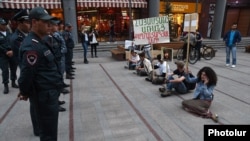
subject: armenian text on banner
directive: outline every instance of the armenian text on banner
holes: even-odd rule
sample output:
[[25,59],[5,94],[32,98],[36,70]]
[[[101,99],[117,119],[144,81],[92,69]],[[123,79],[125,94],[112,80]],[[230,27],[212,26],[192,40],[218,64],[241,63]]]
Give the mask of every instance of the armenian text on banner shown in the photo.
[[169,31],[169,23],[168,18],[167,16],[163,16],[161,17],[156,17],[141,19],[133,20],[134,36],[134,43],[138,45],[139,44],[143,45],[144,44],[148,44],[165,43],[170,42]]

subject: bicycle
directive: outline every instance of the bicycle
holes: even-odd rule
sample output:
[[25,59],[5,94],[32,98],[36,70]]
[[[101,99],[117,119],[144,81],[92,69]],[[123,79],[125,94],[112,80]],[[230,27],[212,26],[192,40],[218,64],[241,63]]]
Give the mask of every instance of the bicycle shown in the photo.
[[[202,57],[206,60],[211,60],[214,56],[214,52],[215,52],[213,48],[214,47],[209,46],[205,44],[202,44],[200,51],[200,53],[201,57]],[[199,60],[198,55],[198,53],[194,46],[190,46],[189,57],[189,62],[190,64],[194,64]],[[176,56],[177,60],[182,60],[183,56],[183,48],[181,48],[177,50],[177,54]]]

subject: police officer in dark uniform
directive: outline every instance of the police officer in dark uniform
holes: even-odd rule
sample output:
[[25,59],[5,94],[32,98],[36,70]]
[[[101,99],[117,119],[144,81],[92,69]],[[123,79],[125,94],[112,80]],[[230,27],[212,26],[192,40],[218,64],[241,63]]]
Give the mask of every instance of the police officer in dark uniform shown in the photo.
[[48,45],[42,39],[49,34],[50,26],[50,20],[53,19],[44,8],[40,7],[35,7],[30,11],[29,18],[31,22],[31,30],[29,34],[23,41],[19,50],[20,64],[20,76],[18,80],[20,92],[18,96],[20,100],[26,100],[29,98],[31,106],[31,116],[34,132],[35,135],[40,136],[40,141],[57,141],[58,121],[58,98],[60,91],[62,87],[61,75],[58,68],[59,64],[56,60],[55,55]]
[[[48,44],[55,55],[55,58],[57,62],[59,65],[59,70],[61,74],[62,79],[62,83],[64,84],[63,75],[63,63],[65,63],[64,61],[62,62],[63,55],[67,52],[67,49],[63,38],[58,31],[58,25],[60,21],[55,18],[52,20],[51,21],[51,30],[50,35],[46,36],[44,40]],[[65,101],[59,101],[59,108],[58,107],[59,112],[63,112],[67,110],[66,109],[60,106],[61,105],[65,103]],[[64,87],[60,92],[65,94],[70,92],[66,89]]]
[[7,22],[2,18],[0,18],[0,67],[2,71],[2,82],[4,85],[4,89],[3,93],[6,94],[10,93],[9,92],[9,88],[8,86],[9,80],[9,61],[12,56],[13,56],[13,52],[11,48],[9,39],[10,39],[11,34],[7,29]]
[[67,53],[65,55],[65,59],[66,75],[66,79],[74,79],[73,75],[74,70],[72,69],[76,69],[72,66],[73,53],[73,49],[75,45],[74,42],[73,37],[71,32],[72,28],[72,25],[70,23],[66,23],[65,25],[65,29],[62,34],[62,35],[64,38],[66,45],[67,49]]
[[16,13],[12,19],[17,22],[17,28],[13,34],[12,35],[10,39],[10,44],[13,51],[13,56],[10,61],[11,61],[10,63],[13,71],[11,73],[12,87],[17,88],[18,88],[18,86],[15,82],[15,81],[17,78],[17,77],[16,73],[19,61],[18,62],[19,56],[18,58],[19,50],[20,46],[25,37],[27,36],[30,29],[30,23],[28,15],[29,14],[29,10],[28,9],[24,9],[22,10],[21,10],[17,13]]

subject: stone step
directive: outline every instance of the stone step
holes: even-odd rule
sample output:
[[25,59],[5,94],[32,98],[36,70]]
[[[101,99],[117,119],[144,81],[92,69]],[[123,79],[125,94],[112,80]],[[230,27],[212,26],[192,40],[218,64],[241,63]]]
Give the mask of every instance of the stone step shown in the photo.
[[[114,48],[117,48],[117,45],[124,45],[124,41],[119,41],[115,43],[100,42],[100,44],[97,48],[98,53],[99,52],[102,52],[109,51]],[[222,39],[216,40],[209,39],[205,39],[204,38],[203,43],[209,45],[207,46],[211,46],[215,48],[224,48],[225,46],[225,45]],[[239,48],[245,48],[245,47],[250,45],[250,37],[243,37],[241,42],[236,46]],[[77,44],[75,48],[74,47],[74,52],[78,52],[83,50],[82,46],[81,44]],[[88,52],[90,52],[90,47],[89,45]]]

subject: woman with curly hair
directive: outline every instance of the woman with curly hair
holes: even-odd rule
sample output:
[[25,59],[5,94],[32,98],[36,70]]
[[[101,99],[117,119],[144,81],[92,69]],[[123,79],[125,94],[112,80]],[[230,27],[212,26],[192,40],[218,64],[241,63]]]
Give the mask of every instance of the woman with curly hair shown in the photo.
[[210,118],[214,120],[215,121],[217,121],[218,116],[216,114],[212,114],[210,110],[209,109],[210,107],[214,96],[213,95],[213,91],[217,83],[217,75],[213,69],[206,66],[199,70],[197,77],[189,77],[189,75],[185,75],[187,83],[188,82],[196,82],[196,87],[194,93],[194,98],[189,100],[184,100],[182,103],[183,108],[187,111],[198,115],[205,118]]

